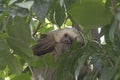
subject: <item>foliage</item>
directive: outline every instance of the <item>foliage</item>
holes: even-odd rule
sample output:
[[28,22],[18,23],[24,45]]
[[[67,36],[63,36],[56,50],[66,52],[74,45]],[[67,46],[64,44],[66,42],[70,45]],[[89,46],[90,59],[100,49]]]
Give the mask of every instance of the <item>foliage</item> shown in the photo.
[[[57,67],[58,70],[57,75],[58,80],[72,80],[72,79],[76,73],[76,77],[77,76],[81,67],[85,62],[85,61],[89,61],[89,63],[93,65],[93,72],[85,76],[84,80],[95,80],[96,74],[98,72],[102,73],[101,74],[100,78],[97,80],[119,80],[120,78],[120,28],[119,30],[120,22],[120,0],[0,0],[0,80],[6,80],[7,77],[11,80],[29,80],[32,72],[31,67],[44,67],[46,62],[49,68],[50,67],[52,68]],[[35,44],[35,40],[40,37],[39,35],[49,31],[54,30],[55,25],[59,28],[61,28],[72,25],[75,22],[80,25],[84,35],[87,41],[86,45],[82,48],[80,49],[76,49],[77,44],[73,44],[69,53],[70,54],[64,54],[60,56],[57,62],[54,61],[53,57],[49,55],[50,54],[44,56],[44,59],[33,55],[31,48],[32,45]],[[103,35],[105,39],[104,43],[99,43],[95,41],[92,40],[91,31],[94,29],[99,29],[97,28],[101,28],[101,30],[98,36],[100,39]]]

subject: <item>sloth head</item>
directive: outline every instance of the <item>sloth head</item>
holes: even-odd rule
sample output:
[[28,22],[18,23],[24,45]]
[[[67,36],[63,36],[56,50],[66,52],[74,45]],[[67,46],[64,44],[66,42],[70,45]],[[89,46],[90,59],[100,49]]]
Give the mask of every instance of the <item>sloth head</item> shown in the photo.
[[78,31],[74,28],[67,28],[57,31],[55,31],[54,37],[56,42],[58,43],[62,43],[60,42],[67,44],[72,44],[73,40],[77,40],[76,41],[81,43],[79,44],[84,44],[85,42],[85,40],[83,34]]
[[64,28],[66,29],[57,30],[46,33],[46,37],[39,39],[37,44],[32,47],[34,54],[39,56],[44,54],[52,52],[52,51],[61,52],[65,51],[67,47],[73,43],[73,40],[75,40],[81,44],[79,45],[84,45],[85,41],[84,36],[81,34],[83,33],[81,33],[74,28]]

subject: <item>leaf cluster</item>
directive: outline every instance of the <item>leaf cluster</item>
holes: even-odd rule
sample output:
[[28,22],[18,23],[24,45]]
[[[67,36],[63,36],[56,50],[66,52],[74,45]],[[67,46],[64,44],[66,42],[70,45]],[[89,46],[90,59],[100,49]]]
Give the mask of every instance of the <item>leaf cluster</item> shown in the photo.
[[[32,68],[42,68],[46,66],[46,65],[51,68],[56,68],[57,70],[57,80],[73,80],[76,75],[77,77],[81,68],[86,62],[91,66],[92,70],[92,72],[88,73],[84,78],[84,80],[119,80],[120,78],[120,54],[119,56],[120,50],[120,28],[119,30],[120,22],[120,0],[0,0],[0,80],[5,80],[5,78],[10,78],[10,80],[30,80],[30,77],[32,73]],[[85,46],[82,48],[78,49],[77,47],[77,43],[74,43],[71,47],[70,51],[63,54],[59,57],[57,61],[50,55],[48,54],[44,56],[40,57],[38,57],[34,56],[31,47],[40,36],[42,34],[49,31],[55,30],[55,27],[60,28],[66,27],[74,24],[74,22],[77,24],[81,25],[80,28],[81,28],[87,42]],[[97,29],[101,29],[97,35],[98,39],[99,39],[104,36],[104,40],[101,40],[104,42],[99,42],[93,41],[92,30]],[[97,76],[97,73],[100,73],[100,77]]]

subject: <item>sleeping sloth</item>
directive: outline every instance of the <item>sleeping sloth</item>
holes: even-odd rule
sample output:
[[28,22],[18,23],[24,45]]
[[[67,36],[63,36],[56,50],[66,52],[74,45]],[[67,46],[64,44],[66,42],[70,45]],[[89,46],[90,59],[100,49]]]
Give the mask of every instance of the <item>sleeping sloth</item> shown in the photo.
[[[55,57],[55,58],[59,57],[59,55],[63,53],[68,50],[69,50],[70,47],[74,40],[79,43],[79,47],[81,47],[85,44],[85,40],[83,34],[75,29],[76,28],[64,28],[66,29],[57,30],[46,33],[44,37],[40,38],[37,42],[32,48],[34,55],[40,56],[45,54],[49,53]],[[48,68],[46,68],[43,70],[34,69],[34,75],[32,76],[32,80],[39,80],[39,76],[40,78],[39,74],[40,74],[46,78],[43,80],[56,80],[56,75],[55,77],[56,71],[54,70],[52,70]],[[84,65],[82,69],[87,69],[84,71],[85,70],[80,70],[85,72],[82,73],[86,73],[87,71],[88,66]],[[46,71],[49,71],[45,74],[41,74],[44,73]],[[78,79],[81,80],[82,80],[82,78]]]

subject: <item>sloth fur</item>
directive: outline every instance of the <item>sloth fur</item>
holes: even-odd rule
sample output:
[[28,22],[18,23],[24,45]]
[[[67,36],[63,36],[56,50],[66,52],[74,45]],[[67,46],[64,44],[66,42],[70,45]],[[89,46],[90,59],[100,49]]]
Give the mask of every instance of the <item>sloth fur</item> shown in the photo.
[[[66,29],[57,30],[46,33],[45,36],[39,39],[38,40],[37,42],[32,48],[34,55],[40,56],[48,53],[52,54],[56,59],[60,54],[61,54],[68,50],[69,50],[70,45],[72,44],[75,39],[77,43],[78,42],[81,48],[85,43],[85,41],[84,37],[81,32],[78,31],[74,28],[64,28]],[[56,71],[56,69],[52,69],[52,70],[48,68],[44,68],[43,70],[35,69],[34,69],[33,73],[34,73],[32,77],[32,80],[39,80],[39,78],[38,78],[40,74],[45,77],[45,80],[48,80],[49,77],[49,80],[56,80],[56,75],[55,77]],[[87,70],[88,66],[86,65],[84,65],[82,69],[83,69],[87,69],[85,71],[83,70],[82,71],[84,74],[81,75],[83,75],[87,72]],[[48,71],[47,72],[47,73],[44,72]],[[41,74],[43,73],[45,73],[45,74]],[[80,78],[79,80],[81,80]]]

